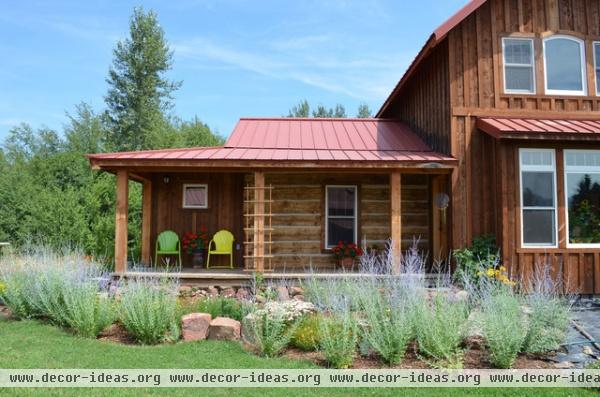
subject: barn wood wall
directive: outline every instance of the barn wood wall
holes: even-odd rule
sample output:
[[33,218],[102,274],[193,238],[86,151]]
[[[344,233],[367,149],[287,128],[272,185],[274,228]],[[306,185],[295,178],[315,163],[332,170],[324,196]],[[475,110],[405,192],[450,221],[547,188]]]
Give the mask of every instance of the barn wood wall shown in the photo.
[[[371,174],[365,175],[355,174],[332,176],[321,174],[267,174],[265,184],[273,186],[272,230],[272,242],[273,266],[275,270],[299,270],[314,266],[321,270],[332,269],[335,265],[330,253],[324,250],[324,208],[325,186],[329,184],[350,185],[358,185],[359,240],[361,244],[365,238],[368,246],[376,245],[382,249],[390,235],[390,195],[388,174]],[[429,179],[428,175],[402,175],[402,247],[406,250],[412,243],[413,237],[420,237],[420,248],[429,251],[430,230]]]
[[[235,244],[243,244],[243,186],[244,178],[243,174],[231,173],[180,173],[162,174],[152,175],[152,212],[151,243],[152,261],[154,257],[156,235],[165,230],[173,230],[180,236],[189,231],[197,231],[201,226],[205,226],[211,234],[221,229],[227,229],[233,233],[236,240]],[[182,205],[182,189],[184,183],[208,183],[208,209],[184,209]],[[228,258],[215,256],[211,260],[211,265],[218,266],[228,265]],[[242,256],[242,250],[235,250],[234,267],[243,267]],[[182,251],[184,267],[191,267],[192,257]],[[167,174],[171,181],[166,185],[163,179]]]

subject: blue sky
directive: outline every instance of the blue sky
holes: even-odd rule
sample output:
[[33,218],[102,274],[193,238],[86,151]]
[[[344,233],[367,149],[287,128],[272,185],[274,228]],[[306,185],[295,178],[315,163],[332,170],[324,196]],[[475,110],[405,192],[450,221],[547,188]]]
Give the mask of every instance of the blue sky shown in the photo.
[[141,5],[156,11],[174,53],[174,68],[169,74],[170,79],[183,80],[183,86],[175,95],[175,114],[185,119],[197,115],[221,134],[228,135],[240,116],[282,116],[303,98],[313,104],[331,106],[341,102],[352,116],[361,102],[367,103],[373,111],[377,110],[435,27],[463,5],[467,0],[295,0],[182,0],[160,1],[0,1],[0,139],[4,138],[11,126],[25,121],[35,127],[46,126],[60,130],[66,119],[66,112],[73,112],[75,104],[84,101],[101,111],[107,87],[105,80],[115,42],[127,35],[129,17],[134,6]]

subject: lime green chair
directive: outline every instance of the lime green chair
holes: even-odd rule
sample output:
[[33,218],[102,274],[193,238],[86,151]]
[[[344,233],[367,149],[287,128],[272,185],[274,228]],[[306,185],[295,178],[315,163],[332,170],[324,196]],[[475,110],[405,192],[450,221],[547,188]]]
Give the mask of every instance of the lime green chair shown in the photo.
[[181,252],[181,246],[180,241],[178,235],[174,232],[170,230],[167,230],[160,233],[157,238],[156,242],[155,251],[155,266],[159,265],[158,264],[158,257],[161,256],[177,255],[178,261],[178,266],[180,269],[182,265]]
[[230,259],[230,268],[233,268],[233,244],[235,239],[232,233],[226,230],[219,230],[213,237],[208,246],[207,268],[210,268],[210,263],[211,255],[229,255]]

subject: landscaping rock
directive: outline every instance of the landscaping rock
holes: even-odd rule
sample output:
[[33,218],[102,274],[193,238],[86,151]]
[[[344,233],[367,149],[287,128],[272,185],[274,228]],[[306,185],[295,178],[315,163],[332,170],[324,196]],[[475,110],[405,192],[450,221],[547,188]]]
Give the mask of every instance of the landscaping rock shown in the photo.
[[303,295],[296,295],[292,298],[295,300],[300,301],[305,301],[305,299]]
[[574,367],[574,364],[568,361],[564,361],[559,363],[554,364],[554,367],[558,369],[569,369]]
[[210,296],[214,297],[219,295],[219,292],[217,288],[213,286],[209,286],[207,289],[207,294]]
[[454,298],[458,301],[467,301],[469,296],[469,294],[468,292],[464,290],[460,290],[454,294]]
[[262,295],[256,295],[254,298],[256,302],[257,303],[262,304],[266,302],[266,298]]
[[241,322],[229,318],[223,317],[218,317],[211,321],[209,329],[208,339],[215,340],[239,340],[241,336]]
[[179,295],[182,296],[191,296],[192,294],[192,287],[187,285],[183,285],[179,287]]
[[236,298],[239,300],[250,300],[251,296],[250,291],[246,288],[239,288],[236,294]]
[[211,315],[207,313],[191,313],[182,317],[182,336],[184,341],[191,341],[202,340],[206,339],[208,335],[209,329],[212,319]]
[[289,288],[289,294],[292,296],[302,295],[303,294],[303,290],[301,287],[295,286],[293,286]]
[[595,355],[592,348],[589,346],[583,346],[582,350],[584,354],[591,356],[595,356]]
[[279,286],[281,287],[277,287],[276,292],[277,290],[278,300],[281,301],[286,301],[290,300],[290,295],[289,297],[288,289],[284,286]]
[[236,296],[236,293],[234,289],[232,288],[226,288],[221,291],[221,296],[229,298],[232,298]]

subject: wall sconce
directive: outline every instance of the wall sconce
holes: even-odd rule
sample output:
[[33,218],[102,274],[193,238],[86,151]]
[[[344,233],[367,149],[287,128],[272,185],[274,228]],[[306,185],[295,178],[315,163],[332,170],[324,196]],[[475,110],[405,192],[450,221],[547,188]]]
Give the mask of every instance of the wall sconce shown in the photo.
[[170,177],[167,175],[166,175],[163,177],[163,181],[165,184],[169,184],[170,182]]
[[450,201],[448,194],[442,192],[437,194],[436,195],[434,199],[434,204],[441,212],[441,225],[445,225],[446,223],[446,211],[449,205]]

